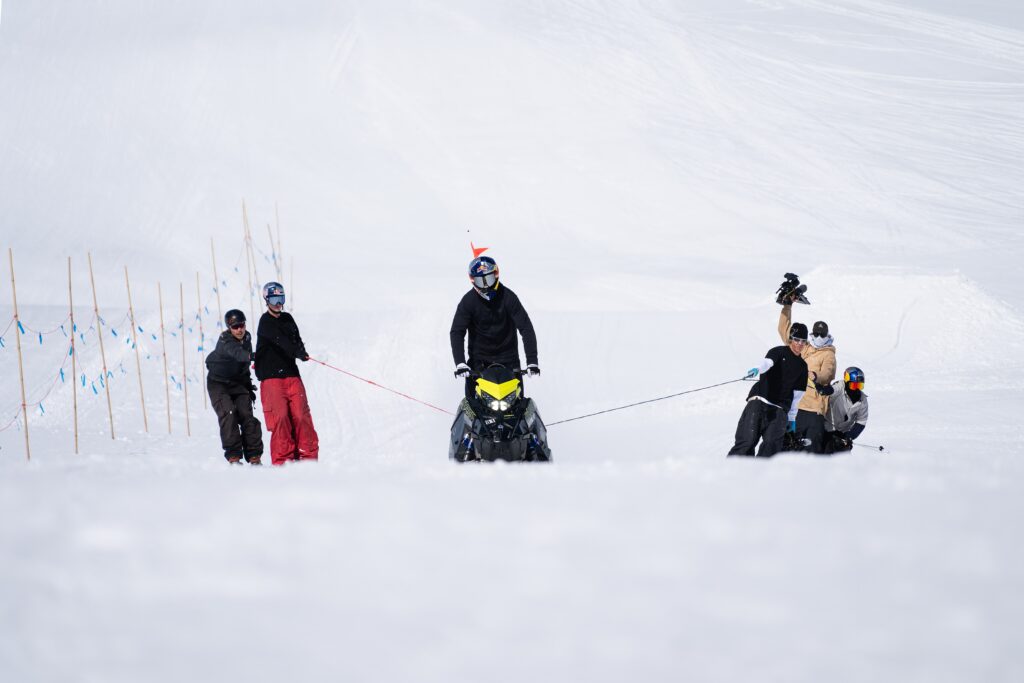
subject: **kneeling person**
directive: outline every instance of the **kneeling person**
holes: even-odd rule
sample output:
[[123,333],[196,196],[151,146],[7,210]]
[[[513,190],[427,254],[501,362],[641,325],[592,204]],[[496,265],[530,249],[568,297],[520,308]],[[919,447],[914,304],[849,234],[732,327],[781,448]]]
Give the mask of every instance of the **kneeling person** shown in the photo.
[[218,417],[222,445],[226,459],[232,464],[240,464],[243,457],[252,465],[260,465],[263,451],[261,422],[254,416],[253,409],[256,395],[249,368],[253,353],[250,333],[246,329],[246,320],[243,311],[235,309],[227,312],[225,319],[226,329],[218,338],[215,349],[205,358],[208,370],[207,387],[212,406]]
[[830,453],[851,450],[854,441],[865,429],[868,416],[868,404],[867,395],[863,393],[865,378],[863,371],[855,366],[845,369],[843,381],[838,380],[831,385],[832,393],[829,397],[828,411],[825,420],[826,437],[824,441],[824,453]]
[[782,449],[785,430],[789,420],[794,418],[807,381],[807,365],[800,354],[807,342],[807,327],[801,323],[793,323],[788,345],[775,347],[769,350],[759,366],[748,373],[747,378],[760,377],[748,394],[747,402],[736,428],[735,443],[727,455],[753,456],[759,440],[761,445],[757,452],[757,457],[771,457]]

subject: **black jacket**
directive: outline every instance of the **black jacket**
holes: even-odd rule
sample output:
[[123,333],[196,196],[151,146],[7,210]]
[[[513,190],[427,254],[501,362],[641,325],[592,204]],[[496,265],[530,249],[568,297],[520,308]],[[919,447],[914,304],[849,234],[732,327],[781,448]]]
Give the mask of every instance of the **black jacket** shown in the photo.
[[267,312],[260,317],[257,333],[257,345],[255,355],[255,370],[257,378],[261,381],[278,378],[300,377],[295,359],[304,359],[308,357],[296,323],[290,313],[282,312],[278,318]]
[[522,337],[526,355],[527,364],[538,364],[538,356],[536,335],[529,316],[514,292],[499,283],[495,296],[488,302],[473,289],[467,292],[458,304],[451,327],[450,336],[453,358],[456,364],[466,362],[464,343],[467,330],[469,334],[469,358],[478,363],[519,364],[517,330]]
[[788,411],[792,403],[793,397],[793,391],[804,391],[807,383],[808,369],[805,361],[799,356],[793,353],[788,346],[778,346],[771,349],[764,356],[774,362],[771,369],[761,375],[748,394],[748,400],[754,396],[758,396]]
[[224,384],[229,384],[248,389],[253,385],[249,369],[253,354],[250,332],[246,332],[242,340],[238,340],[233,337],[230,331],[226,330],[218,337],[215,349],[206,357],[206,364],[208,371],[208,381]]

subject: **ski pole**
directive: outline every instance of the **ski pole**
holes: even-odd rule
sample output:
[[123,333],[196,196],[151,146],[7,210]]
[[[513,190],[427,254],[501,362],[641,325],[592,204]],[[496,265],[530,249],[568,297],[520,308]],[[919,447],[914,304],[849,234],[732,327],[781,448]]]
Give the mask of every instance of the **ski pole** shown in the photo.
[[439,407],[390,388],[368,379],[364,378],[342,369],[329,364],[313,357],[308,357],[309,360],[356,379],[404,398],[449,415],[454,415],[454,413]]
[[549,423],[548,427],[573,421],[621,410],[628,408],[664,400],[688,394],[696,393],[702,391],[738,382],[745,381],[745,377],[703,387],[680,392],[669,395],[611,408],[593,413]]
[[883,451],[885,450],[884,446],[878,446],[867,444],[862,443],[858,443],[854,441],[852,445],[869,448],[874,450]]

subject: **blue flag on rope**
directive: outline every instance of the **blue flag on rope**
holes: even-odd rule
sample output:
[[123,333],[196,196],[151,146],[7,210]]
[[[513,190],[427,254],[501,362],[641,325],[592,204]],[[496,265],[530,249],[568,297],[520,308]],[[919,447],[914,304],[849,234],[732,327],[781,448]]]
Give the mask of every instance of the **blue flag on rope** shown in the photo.
[[73,345],[69,347],[69,356],[72,356],[74,352],[74,347]]
[[111,330],[112,334],[114,337],[118,337],[118,333],[117,330],[112,328]]
[[65,376],[63,368],[61,368],[59,372],[60,372],[60,378],[62,383],[66,382],[65,381]]
[[104,375],[101,374],[99,378],[100,383],[101,387],[104,387],[105,389]]
[[60,327],[61,330],[65,337],[68,337],[68,335],[65,329],[63,323]]
[[20,331],[24,336],[25,333],[25,329],[22,324],[20,320],[16,323]]
[[42,345],[43,343],[43,337],[42,333],[39,333],[38,337],[39,341],[39,344]]
[[0,337],[0,348],[5,348],[5,344],[2,337]]
[[45,410],[43,405],[41,401],[38,405],[38,406],[40,410],[40,414],[43,415],[45,414]]
[[92,391],[93,389],[94,394],[98,395],[98,391],[94,383],[92,383],[91,385]]
[[83,373],[81,376],[81,383],[83,387],[85,387],[87,382],[86,375]]

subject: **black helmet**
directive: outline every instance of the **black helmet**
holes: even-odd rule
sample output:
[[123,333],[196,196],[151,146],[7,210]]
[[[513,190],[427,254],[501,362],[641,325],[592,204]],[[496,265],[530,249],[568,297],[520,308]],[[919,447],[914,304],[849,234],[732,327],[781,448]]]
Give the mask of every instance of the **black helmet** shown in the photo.
[[827,337],[829,333],[829,329],[827,324],[823,321],[818,321],[813,324],[812,333],[813,335],[819,337]]
[[241,324],[245,324],[246,320],[245,314],[241,310],[235,309],[230,309],[225,315],[224,320],[226,327],[230,328]]
[[791,325],[790,330],[790,339],[806,342],[808,337],[807,325],[797,322]]

